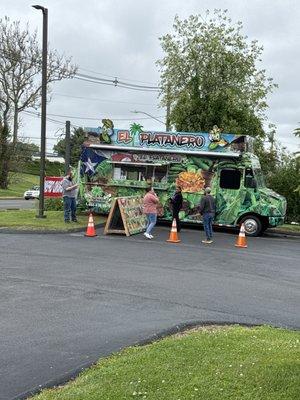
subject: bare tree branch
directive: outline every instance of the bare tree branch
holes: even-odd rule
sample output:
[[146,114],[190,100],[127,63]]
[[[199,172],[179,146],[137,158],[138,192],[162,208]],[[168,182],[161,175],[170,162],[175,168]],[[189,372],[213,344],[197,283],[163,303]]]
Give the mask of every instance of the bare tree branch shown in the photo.
[[[3,116],[5,105],[9,103],[9,113],[14,121],[13,142],[17,142],[18,136],[17,128],[18,126],[18,114],[30,107],[38,107],[40,103],[41,91],[42,52],[37,39],[37,32],[30,33],[28,23],[23,31],[19,21],[10,21],[9,17],[4,17],[4,19],[0,19],[0,112]],[[56,50],[51,50],[48,54],[47,76],[48,88],[50,91],[50,84],[53,82],[74,77],[77,67],[71,63],[71,58],[64,55],[60,55]]]

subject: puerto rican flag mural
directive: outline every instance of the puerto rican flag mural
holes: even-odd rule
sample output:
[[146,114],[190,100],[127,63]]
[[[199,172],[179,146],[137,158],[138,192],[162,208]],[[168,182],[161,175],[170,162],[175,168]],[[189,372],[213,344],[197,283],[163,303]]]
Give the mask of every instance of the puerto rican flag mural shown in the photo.
[[81,172],[80,170],[81,175],[87,174],[89,176],[93,176],[95,173],[97,167],[102,161],[106,159],[106,158],[102,151],[83,146],[82,148],[81,159]]

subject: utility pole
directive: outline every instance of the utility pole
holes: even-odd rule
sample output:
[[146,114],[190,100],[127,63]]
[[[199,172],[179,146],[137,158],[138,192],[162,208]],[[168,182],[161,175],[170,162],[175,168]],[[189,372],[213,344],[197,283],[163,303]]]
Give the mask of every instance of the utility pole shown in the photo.
[[166,114],[166,130],[167,132],[171,130],[170,117],[170,108],[171,104],[170,97],[170,88],[168,84],[167,89],[167,97]]
[[40,182],[39,205],[39,213],[36,218],[45,218],[44,211],[44,186],[45,170],[46,148],[46,113],[47,91],[47,61],[48,21],[48,9],[38,5],[31,6],[37,10],[41,10],[43,14],[43,34],[42,57],[42,93],[41,116],[41,138],[40,161]]
[[70,166],[71,147],[70,142],[70,121],[66,121],[66,125],[65,130],[66,128],[65,135],[65,174],[67,174]]

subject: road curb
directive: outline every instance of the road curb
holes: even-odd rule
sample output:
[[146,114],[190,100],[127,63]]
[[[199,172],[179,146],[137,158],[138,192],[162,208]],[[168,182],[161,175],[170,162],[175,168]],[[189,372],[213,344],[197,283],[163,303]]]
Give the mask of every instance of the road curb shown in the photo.
[[[85,232],[87,227],[83,227],[66,230],[37,230],[39,229],[33,230],[29,230],[13,229],[4,227],[0,227],[0,233],[17,234],[65,234],[81,232]],[[105,226],[105,222],[95,225],[95,228],[100,228],[104,226]]]
[[[198,327],[203,327],[216,325],[219,326],[240,326],[252,328],[262,326],[266,326],[266,324],[242,323],[234,321],[224,321],[220,322],[216,321],[197,321],[193,322],[188,322],[179,324],[166,329],[139,341],[134,342],[130,345],[120,348],[118,352],[123,350],[126,348],[134,346],[144,346],[165,338],[172,335],[180,333]],[[76,379],[82,371],[96,364],[101,359],[107,358],[116,352],[112,352],[98,357],[98,358],[82,364],[73,370],[66,373],[60,378],[50,380],[43,385],[40,385],[15,397],[10,400],[25,400],[30,397],[37,394],[43,390],[57,387],[65,384],[72,380]],[[286,329],[298,331],[298,329],[286,328]],[[283,328],[278,326],[270,325],[275,328]]]
[[0,197],[0,201],[3,200],[23,200],[23,197]]
[[300,236],[300,232],[294,232],[281,230],[273,229],[269,229],[265,232],[268,234],[269,233],[281,235],[290,236],[294,236],[298,237]]
[[[6,227],[0,227],[0,233],[17,234],[23,233],[26,234],[57,234],[72,233],[83,232],[87,229],[84,227],[77,228],[66,230],[40,230],[36,229],[34,230],[18,229],[14,229]],[[282,236],[299,238],[300,237],[300,233],[296,232],[279,231],[270,229],[266,231],[266,235],[271,234],[272,236],[275,235]],[[95,225],[95,228],[100,228],[104,226],[105,226],[106,222],[104,222],[99,224]]]

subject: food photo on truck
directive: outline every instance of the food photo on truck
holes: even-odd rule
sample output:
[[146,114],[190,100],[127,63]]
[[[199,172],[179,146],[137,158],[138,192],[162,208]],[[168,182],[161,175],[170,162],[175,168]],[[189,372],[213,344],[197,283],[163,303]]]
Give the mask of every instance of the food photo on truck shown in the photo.
[[94,212],[107,215],[115,197],[143,196],[147,186],[152,186],[160,200],[158,215],[161,220],[171,220],[170,199],[178,185],[182,188],[183,206],[180,215],[181,222],[202,224],[202,218],[198,209],[205,187],[211,187],[212,193],[216,200],[216,213],[214,226],[239,227],[243,222],[248,236],[259,236],[268,228],[284,224],[286,209],[286,198],[266,187],[258,158],[251,152],[249,137],[221,132],[215,125],[210,132],[164,132],[144,131],[141,125],[134,123],[127,129],[115,129],[112,120],[102,120],[103,126],[95,128],[85,128],[86,139],[83,144],[80,162],[80,195]]

